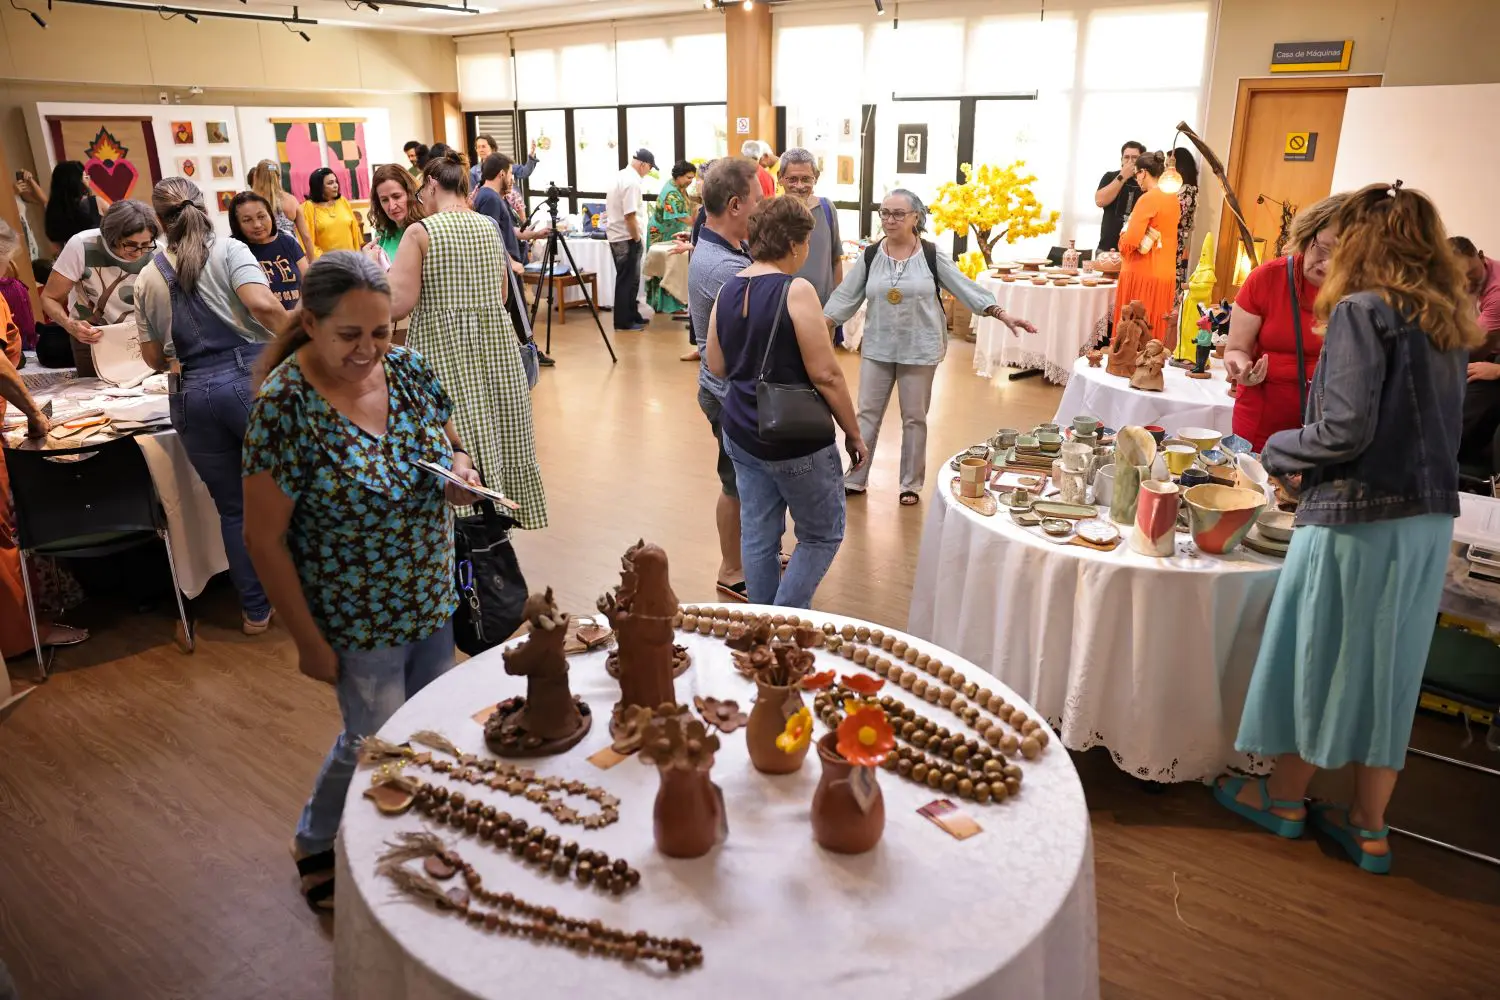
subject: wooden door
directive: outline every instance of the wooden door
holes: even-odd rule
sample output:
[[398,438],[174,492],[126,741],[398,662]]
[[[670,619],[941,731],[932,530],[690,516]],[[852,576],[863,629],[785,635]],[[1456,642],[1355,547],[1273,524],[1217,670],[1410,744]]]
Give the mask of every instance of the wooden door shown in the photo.
[[[1347,93],[1350,87],[1379,85],[1380,77],[1351,77],[1241,80],[1227,173],[1238,197],[1243,216],[1254,237],[1265,239],[1262,260],[1273,257],[1282,221],[1282,201],[1301,209],[1329,195]],[[1236,225],[1226,203],[1220,225],[1216,272],[1219,277],[1218,296],[1229,296],[1235,290],[1232,284],[1239,247]],[[1309,160],[1287,159],[1289,136],[1298,133],[1316,133],[1316,142]]]

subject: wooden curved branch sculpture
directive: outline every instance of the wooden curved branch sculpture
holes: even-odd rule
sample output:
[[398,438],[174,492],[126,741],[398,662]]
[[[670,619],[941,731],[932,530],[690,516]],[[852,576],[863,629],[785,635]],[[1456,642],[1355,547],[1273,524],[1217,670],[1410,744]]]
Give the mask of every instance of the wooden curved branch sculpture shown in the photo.
[[1243,217],[1237,195],[1229,181],[1222,163],[1214,152],[1200,136],[1185,122],[1179,122],[1176,130],[1186,137],[1200,153],[1223,188],[1225,200],[1236,220],[1239,237],[1252,268],[1260,263],[1256,253],[1253,236]]

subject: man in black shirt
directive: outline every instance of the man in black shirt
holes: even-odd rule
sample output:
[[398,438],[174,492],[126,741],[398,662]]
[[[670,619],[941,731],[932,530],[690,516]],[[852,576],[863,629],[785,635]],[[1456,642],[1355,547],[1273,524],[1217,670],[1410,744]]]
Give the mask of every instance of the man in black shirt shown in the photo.
[[1099,183],[1095,198],[1096,204],[1103,212],[1098,251],[1118,250],[1119,237],[1138,198],[1142,192],[1135,178],[1137,157],[1146,151],[1142,143],[1130,140],[1121,147],[1121,162],[1119,170],[1105,173]]

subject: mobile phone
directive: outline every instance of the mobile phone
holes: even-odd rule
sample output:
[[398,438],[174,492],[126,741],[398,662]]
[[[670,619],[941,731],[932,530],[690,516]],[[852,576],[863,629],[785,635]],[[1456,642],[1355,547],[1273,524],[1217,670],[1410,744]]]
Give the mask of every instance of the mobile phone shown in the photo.
[[17,181],[21,181],[25,179],[25,170],[16,170],[15,173],[15,178]]

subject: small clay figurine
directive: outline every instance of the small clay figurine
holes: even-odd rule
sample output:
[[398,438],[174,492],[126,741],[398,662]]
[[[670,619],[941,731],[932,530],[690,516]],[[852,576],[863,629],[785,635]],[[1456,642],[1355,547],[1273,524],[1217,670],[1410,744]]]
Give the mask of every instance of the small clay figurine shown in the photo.
[[1090,368],[1099,368],[1104,354],[1098,349],[1087,351],[1086,357]]
[[558,610],[550,588],[543,594],[530,595],[523,612],[532,629],[522,644],[502,653],[506,674],[527,677],[527,696],[510,698],[499,704],[484,725],[486,744],[498,756],[538,756],[562,753],[576,744],[591,730],[592,717],[588,705],[570,692],[565,646],[569,615]]
[[1192,370],[1188,374],[1188,378],[1201,379],[1207,379],[1212,377],[1208,370],[1209,359],[1212,349],[1212,331],[1210,318],[1206,316],[1200,322],[1194,340],[1196,352],[1195,363]]
[[623,711],[631,707],[653,707],[676,702],[673,670],[675,657],[673,618],[678,608],[678,601],[669,583],[667,555],[660,547],[642,540],[626,552],[622,559],[621,584],[598,600],[598,609],[606,615],[617,636],[617,657],[621,696],[612,713],[611,733],[616,736]]
[[1130,387],[1141,390],[1161,392],[1164,388],[1164,380],[1162,370],[1168,360],[1165,346],[1160,340],[1152,339],[1146,342],[1142,351],[1136,358],[1136,367],[1130,378]]
[[1138,299],[1123,307],[1120,319],[1115,328],[1109,351],[1108,374],[1130,378],[1137,367],[1137,358],[1143,351],[1147,341],[1151,338],[1151,328],[1145,317],[1145,306]]

